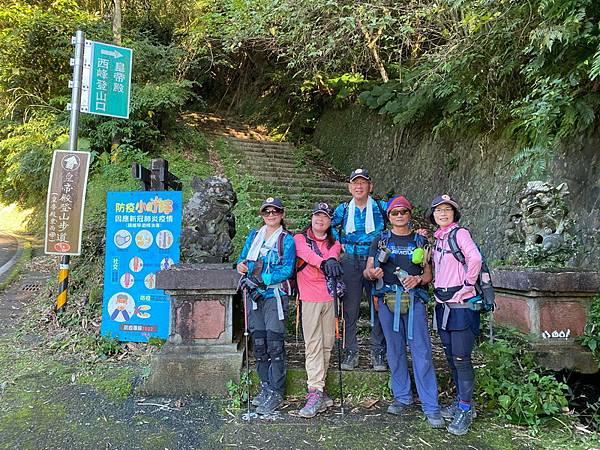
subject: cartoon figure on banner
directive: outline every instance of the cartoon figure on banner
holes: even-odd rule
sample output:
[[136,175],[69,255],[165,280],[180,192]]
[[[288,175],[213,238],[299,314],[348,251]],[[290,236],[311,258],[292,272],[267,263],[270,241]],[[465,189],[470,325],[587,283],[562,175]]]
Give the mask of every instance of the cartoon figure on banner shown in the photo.
[[120,283],[123,288],[127,289],[131,288],[134,284],[134,278],[132,274],[128,272],[126,272],[121,276],[120,281]]
[[124,249],[128,247],[131,243],[132,236],[131,235],[128,230],[122,229],[118,231],[117,231],[114,236],[114,242],[116,246],[120,249]]
[[135,256],[130,260],[129,264],[129,268],[134,272],[140,272],[142,269],[144,265],[143,259],[137,256]]
[[145,286],[149,289],[155,289],[156,279],[156,277],[154,273],[150,273],[145,277],[144,282]]
[[152,245],[153,241],[153,237],[151,232],[147,230],[142,230],[137,233],[135,240],[136,240],[136,244],[139,248],[143,249],[147,249]]
[[128,322],[134,315],[142,319],[146,319],[151,316],[147,311],[151,310],[151,306],[146,304],[136,307],[133,297],[127,293],[123,292],[119,292],[111,297],[108,304],[108,311],[111,319],[117,322]]
[[156,238],[156,242],[158,247],[162,249],[167,249],[171,247],[174,241],[173,236],[173,234],[168,230],[162,230],[157,234]]
[[173,259],[171,258],[166,257],[161,260],[160,265],[161,270],[166,270],[170,268],[174,263]]

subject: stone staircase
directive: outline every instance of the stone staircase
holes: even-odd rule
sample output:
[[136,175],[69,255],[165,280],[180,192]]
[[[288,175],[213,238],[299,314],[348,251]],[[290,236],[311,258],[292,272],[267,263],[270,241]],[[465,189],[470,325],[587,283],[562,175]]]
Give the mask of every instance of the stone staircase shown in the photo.
[[325,201],[334,207],[350,198],[345,177],[321,162],[302,160],[293,144],[268,140],[266,130],[249,126],[238,121],[204,113],[188,113],[183,116],[184,121],[197,127],[215,139],[224,139],[235,165],[238,178],[250,177],[252,182],[247,192],[249,197],[238,203],[235,210],[236,217],[248,214],[258,216],[258,210],[263,200],[270,196],[282,198],[286,211],[286,224],[290,230],[295,231],[302,229],[307,225],[314,202]]
[[292,144],[284,142],[275,142],[263,140],[250,140],[231,137],[227,139],[230,148],[240,172],[250,176],[256,180],[256,185],[251,187],[248,191],[250,198],[248,203],[237,207],[243,211],[245,207],[250,212],[256,213],[262,201],[268,196],[276,196],[281,198],[286,208],[286,220],[288,227],[292,230],[297,230],[304,227],[307,223],[314,203],[320,201],[328,202],[334,207],[341,202],[347,200],[349,196],[346,182],[334,179],[315,163],[301,163],[294,152],[295,148]]

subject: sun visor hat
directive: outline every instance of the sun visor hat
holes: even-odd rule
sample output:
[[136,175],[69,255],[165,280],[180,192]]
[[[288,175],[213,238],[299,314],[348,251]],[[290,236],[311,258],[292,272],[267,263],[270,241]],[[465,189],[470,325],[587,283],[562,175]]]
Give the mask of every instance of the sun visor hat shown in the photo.
[[412,204],[405,197],[400,195],[390,200],[387,206],[387,213],[389,214],[392,210],[396,208],[403,207],[411,211],[412,213],[413,208]]
[[327,215],[329,218],[333,218],[333,216],[334,212],[332,207],[328,204],[324,202],[320,202],[315,204],[313,209],[312,211],[312,215],[319,213],[323,213]]
[[351,182],[355,179],[360,177],[364,178],[368,181],[371,181],[368,170],[362,168],[358,168],[351,172],[349,179],[349,182]]
[[447,194],[443,194],[438,196],[434,198],[431,204],[431,208],[435,208],[441,204],[446,203],[451,205],[458,210],[460,209],[458,204],[451,196]]
[[270,206],[280,210],[282,211],[285,209],[281,200],[277,198],[269,197],[262,204],[260,208],[260,212],[262,213],[264,209]]

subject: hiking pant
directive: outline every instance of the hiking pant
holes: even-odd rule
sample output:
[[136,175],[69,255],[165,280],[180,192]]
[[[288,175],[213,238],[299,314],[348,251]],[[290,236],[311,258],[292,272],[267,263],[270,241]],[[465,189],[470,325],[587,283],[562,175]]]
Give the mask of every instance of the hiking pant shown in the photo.
[[[342,254],[341,263],[343,271],[343,280],[346,286],[346,292],[343,298],[343,308],[345,324],[345,347],[347,351],[353,351],[358,352],[357,325],[359,314],[361,298],[364,290],[369,298],[371,297],[372,283],[363,277],[363,272],[366,266],[367,255]],[[386,348],[385,338],[377,314],[375,313],[373,326],[371,330],[371,352],[374,354],[385,354]]]
[[413,323],[413,339],[407,340],[408,314],[401,314],[398,333],[393,330],[393,323],[394,313],[379,299],[379,316],[387,344],[387,359],[391,374],[391,385],[394,398],[401,403],[408,404],[413,402],[406,347],[410,348],[412,359],[412,365],[417,392],[422,405],[422,409],[425,414],[440,412],[438,401],[438,389],[435,372],[432,360],[432,350],[427,321],[427,314],[425,305],[419,300],[414,300]]
[[467,309],[452,309],[445,330],[441,329],[443,312],[443,305],[436,305],[436,314],[438,322],[438,331],[443,348],[450,368],[453,381],[456,387],[458,399],[467,402],[472,402],[475,380],[474,368],[472,362],[471,356],[474,348],[480,324],[480,312]]
[[281,296],[284,313],[284,320],[278,320],[277,302],[276,298],[262,299],[257,300],[257,309],[253,310],[251,301],[247,299],[248,325],[253,343],[253,350],[256,361],[258,375],[262,383],[267,383],[271,389],[284,396],[286,374],[284,340],[289,309],[288,296]]
[[334,310],[332,301],[322,302],[312,302],[302,301],[302,326],[305,345],[305,365],[307,373],[307,384],[308,388],[316,388],[323,391],[325,384],[326,376],[331,354],[335,339],[335,321]]

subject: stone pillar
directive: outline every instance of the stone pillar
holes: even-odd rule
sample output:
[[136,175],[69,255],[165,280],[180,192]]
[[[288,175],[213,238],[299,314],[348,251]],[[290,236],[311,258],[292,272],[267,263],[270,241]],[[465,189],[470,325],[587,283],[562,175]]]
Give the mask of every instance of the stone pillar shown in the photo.
[[524,333],[529,333],[534,337],[533,346],[539,362],[552,370],[573,369],[585,373],[594,373],[598,371],[598,365],[594,360],[590,352],[575,341],[576,337],[582,335],[586,323],[590,299],[600,291],[600,272],[580,269],[561,269],[561,270],[507,267],[492,269],[492,278],[496,293],[497,309],[494,313],[494,321],[500,324],[514,327]]
[[151,365],[151,374],[139,391],[145,395],[219,395],[227,393],[226,384],[229,380],[239,381],[243,360],[243,351],[234,340],[238,330],[234,330],[234,302],[239,276],[229,264],[180,264],[157,274],[156,283],[157,288],[162,289],[171,296],[171,317],[170,334],[167,342],[153,358]]

